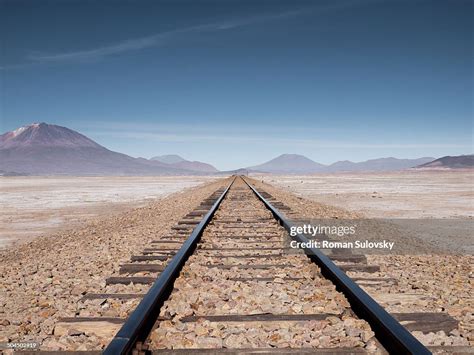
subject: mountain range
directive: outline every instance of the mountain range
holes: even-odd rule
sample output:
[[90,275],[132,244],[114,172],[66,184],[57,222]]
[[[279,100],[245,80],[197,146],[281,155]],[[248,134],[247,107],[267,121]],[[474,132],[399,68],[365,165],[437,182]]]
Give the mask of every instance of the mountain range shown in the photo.
[[260,165],[248,167],[249,171],[261,172],[279,174],[302,174],[321,173],[371,171],[388,171],[401,170],[410,168],[433,161],[435,158],[428,157],[413,159],[397,159],[392,157],[368,160],[363,162],[340,161],[329,165],[323,165],[301,155],[293,154],[283,154],[273,159]]
[[4,134],[0,136],[0,169],[11,174],[11,172],[35,175],[177,175],[208,174],[209,170],[218,171],[208,164],[197,162],[189,162],[183,159],[177,163],[164,163],[157,160],[150,160],[142,158],[134,158],[127,155],[109,150],[83,135],[65,127],[44,123],[34,123]]
[[469,155],[453,157],[449,156],[437,159],[429,157],[414,159],[397,159],[392,157],[368,160],[363,162],[340,161],[329,165],[320,164],[302,155],[294,154],[283,154],[262,164],[236,170],[220,172],[213,166],[207,163],[187,160],[178,155],[166,155],[156,156],[150,159],[136,158],[110,150],[95,142],[86,136],[68,128],[45,123],[34,123],[0,135],[0,175],[4,176],[21,174],[34,175],[201,175],[244,173],[304,174],[321,173],[376,171],[392,171],[413,168],[444,168],[453,169],[474,167],[474,155]]
[[175,168],[201,172],[214,173],[219,171],[215,167],[209,164],[197,161],[189,161],[185,159],[178,155],[163,155],[161,156],[152,157],[150,160],[160,162],[171,166]]

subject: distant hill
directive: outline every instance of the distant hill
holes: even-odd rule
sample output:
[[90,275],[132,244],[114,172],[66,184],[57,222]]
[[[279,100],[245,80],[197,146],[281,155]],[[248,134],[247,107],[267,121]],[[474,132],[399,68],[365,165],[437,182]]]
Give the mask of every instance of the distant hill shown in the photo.
[[416,159],[410,159],[384,158],[369,160],[362,162],[340,161],[327,166],[316,162],[304,156],[295,154],[283,154],[265,163],[247,168],[250,172],[259,172],[283,174],[296,174],[319,173],[346,172],[379,171],[392,171],[408,169],[431,161],[435,158],[427,157]]
[[0,149],[25,149],[31,147],[37,148],[40,147],[77,148],[86,148],[105,149],[105,148],[83,135],[65,127],[43,123],[35,123],[21,127],[13,131],[0,135]]
[[34,123],[0,135],[0,170],[22,174],[39,175],[183,175],[202,174],[202,171],[196,171],[168,165],[160,162],[137,158],[109,150],[83,135],[65,127],[43,123]]
[[262,164],[246,168],[248,170],[253,170],[262,172],[284,174],[300,174],[320,172],[324,171],[325,167],[324,165],[317,163],[310,159],[302,155],[294,154],[283,154],[269,161]]
[[452,156],[445,156],[440,158],[418,166],[415,168],[434,168],[457,169],[467,169],[474,168],[474,155],[470,155]]
[[166,164],[172,167],[180,169],[185,169],[189,170],[206,172],[210,173],[219,172],[216,168],[210,164],[197,161],[189,161],[185,159],[178,155],[164,155],[158,156],[149,159],[153,161],[158,161],[162,163]]
[[166,164],[173,164],[182,162],[186,161],[185,159],[178,155],[172,154],[170,155],[165,155],[152,157],[150,160],[154,160],[159,161]]
[[349,161],[340,161],[332,164],[327,167],[327,172],[341,172],[345,171],[349,172],[364,171],[391,171],[402,170],[414,167],[418,165],[426,163],[431,161],[435,158],[430,157],[426,157],[415,159],[399,159],[390,157],[388,158],[382,158],[369,160],[362,162],[357,163]]
[[230,170],[224,171],[220,171],[217,173],[215,174],[222,175],[244,175],[246,176],[250,174],[251,173],[258,173],[258,171],[249,170],[244,168],[239,168],[241,169]]

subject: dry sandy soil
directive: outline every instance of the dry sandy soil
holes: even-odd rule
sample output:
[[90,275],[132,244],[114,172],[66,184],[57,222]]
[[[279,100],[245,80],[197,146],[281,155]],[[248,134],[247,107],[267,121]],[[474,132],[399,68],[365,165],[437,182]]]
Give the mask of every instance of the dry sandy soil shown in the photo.
[[362,213],[368,217],[379,218],[472,218],[474,214],[474,170],[458,172],[454,171],[412,171],[381,173],[354,173],[324,174],[297,176],[258,176],[259,179],[289,191],[297,195],[323,203]]
[[181,176],[177,177],[0,177],[0,208],[3,212],[0,216],[0,248],[10,244],[24,242],[39,235],[58,231],[78,225],[91,217],[108,215],[133,208],[142,206],[157,198],[162,198],[172,193],[207,182],[216,178],[199,176],[189,177]]
[[468,171],[412,171],[381,173],[324,174],[297,176],[255,176],[260,180],[281,188],[296,195],[319,203],[337,207],[356,213],[363,217],[381,222],[380,226],[389,226],[382,234],[389,236],[388,232],[396,231],[400,235],[408,235],[412,241],[416,240],[425,245],[416,248],[414,252],[423,253],[430,252],[468,254],[474,254],[474,170]]
[[[62,317],[103,315],[113,317],[126,317],[136,303],[115,304],[113,300],[106,300],[106,304],[89,302],[86,306],[80,300],[84,292],[95,293],[113,292],[117,293],[146,292],[147,288],[135,285],[114,289],[118,285],[106,286],[105,279],[110,276],[118,276],[120,266],[152,241],[171,233],[172,226],[225,182],[223,180],[175,193],[149,203],[142,207],[121,212],[110,208],[110,216],[96,216],[68,231],[55,233],[0,251],[0,283],[4,288],[4,292],[0,292],[0,343],[10,341],[39,342],[41,349],[60,350],[69,349],[84,350],[104,347],[110,339],[88,334],[60,334],[56,326],[57,320]],[[407,293],[427,296],[423,304],[408,304],[410,311],[428,311],[447,312],[460,321],[459,332],[451,335],[461,342],[459,345],[474,344],[474,322],[472,293],[474,284],[473,256],[430,256],[414,257],[402,255],[380,256],[370,256],[369,262],[381,265],[380,276],[390,276],[400,280],[400,286],[391,286],[390,293]],[[312,218],[350,218],[358,214],[303,199],[266,184],[258,184],[280,201],[289,206],[294,213]],[[418,334],[425,344],[436,344],[446,336],[431,333],[429,340]],[[58,185],[49,189],[51,206],[60,194]],[[394,311],[402,310],[407,305],[395,305]],[[117,185],[109,190],[111,194],[116,193]],[[14,200],[10,195],[10,205],[15,207]],[[65,183],[65,190],[72,188]],[[106,180],[103,186],[109,186]],[[135,185],[131,179],[130,186]]]

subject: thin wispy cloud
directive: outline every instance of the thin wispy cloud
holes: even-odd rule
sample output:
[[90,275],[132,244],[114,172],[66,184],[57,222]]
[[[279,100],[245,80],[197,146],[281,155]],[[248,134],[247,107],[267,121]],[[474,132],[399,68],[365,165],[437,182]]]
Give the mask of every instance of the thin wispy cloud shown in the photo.
[[[259,123],[256,118],[250,129],[243,126],[240,121],[241,117],[227,116],[219,120],[208,124],[198,125],[186,122],[177,122],[172,118],[154,118],[155,122],[149,122],[145,120],[133,122],[114,122],[113,126],[110,125],[110,121],[97,119],[92,122],[85,125],[78,124],[74,127],[79,130],[89,130],[93,132],[115,132],[119,133],[136,132],[138,126],[143,133],[165,133],[186,132],[191,132],[195,134],[211,133],[222,136],[232,132],[239,135],[242,133],[248,136],[256,133],[258,136],[271,134],[271,135],[284,137],[290,135],[299,135],[308,134],[309,130],[316,134],[328,134],[341,132],[341,127],[329,124],[324,127],[317,127],[316,130],[310,127],[305,126],[293,125],[289,126],[285,125],[276,125],[270,126],[265,123]],[[352,134],[355,129],[351,129]],[[203,122],[207,120],[202,118]]]
[[302,8],[291,11],[278,13],[249,16],[244,18],[232,19],[224,21],[187,27],[161,32],[138,38],[130,39],[95,48],[82,50],[58,53],[45,53],[38,51],[27,56],[27,63],[0,66],[0,70],[20,68],[26,66],[47,63],[74,61],[93,61],[102,59],[109,56],[119,55],[124,53],[162,46],[181,39],[187,35],[202,33],[209,33],[230,30],[252,25],[289,18],[296,16],[307,14],[321,14],[357,6],[363,3],[380,1],[378,0],[348,0],[321,6],[321,5]]
[[264,134],[251,136],[249,135],[216,134],[206,134],[186,132],[180,132],[158,133],[146,131],[129,131],[125,132],[115,131],[92,131],[87,133],[96,137],[112,137],[118,139],[146,140],[160,142],[191,143],[224,143],[265,145],[272,144],[282,146],[319,149],[324,148],[338,148],[351,149],[355,148],[364,149],[408,149],[431,148],[458,148],[469,149],[471,145],[462,143],[424,142],[388,143],[372,142],[374,143],[361,143],[357,141],[317,139],[307,139],[299,137],[290,137],[286,138],[276,137],[270,137]]
[[215,23],[193,26],[162,32],[139,38],[131,39],[109,45],[87,50],[69,52],[65,53],[47,54],[36,53],[29,56],[28,59],[34,62],[51,62],[70,61],[95,60],[110,56],[132,51],[136,51],[153,47],[158,47],[166,44],[178,39],[187,34],[212,32],[223,31],[237,28],[259,23],[286,18],[299,15],[309,10],[307,8],[298,10],[275,14],[255,16],[239,19]]
[[185,28],[159,33],[144,37],[124,41],[114,44],[97,48],[86,50],[55,54],[34,54],[29,56],[29,59],[35,62],[50,62],[84,60],[99,59],[108,56],[119,54],[126,52],[135,51],[152,47],[156,47],[164,44],[171,40],[174,37],[181,34],[203,31],[211,25],[204,25]]

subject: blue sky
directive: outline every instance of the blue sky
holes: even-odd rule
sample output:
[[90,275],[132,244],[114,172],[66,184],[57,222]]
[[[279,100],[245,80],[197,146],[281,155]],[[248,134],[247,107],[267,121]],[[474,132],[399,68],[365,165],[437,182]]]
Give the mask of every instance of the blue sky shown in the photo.
[[177,153],[188,159],[207,161],[222,169],[231,169],[260,163],[282,153],[300,153],[324,164],[346,159],[357,161],[386,156],[405,158],[466,154],[473,152],[473,106],[472,1],[378,1],[374,0],[302,1],[190,1],[93,1],[9,0],[1,2],[0,21],[1,54],[0,59],[0,127],[2,132],[33,122],[49,122],[78,130],[110,149],[136,156],[150,157],[155,155]]

